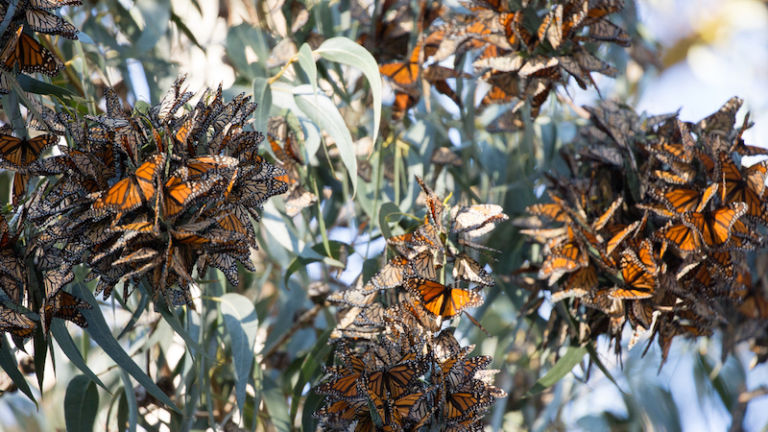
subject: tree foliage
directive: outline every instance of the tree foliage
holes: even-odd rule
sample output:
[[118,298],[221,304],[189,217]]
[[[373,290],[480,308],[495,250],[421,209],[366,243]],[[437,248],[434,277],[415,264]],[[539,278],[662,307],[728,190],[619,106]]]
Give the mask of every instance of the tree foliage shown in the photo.
[[[0,141],[2,216],[0,220],[0,362],[4,427],[81,430],[361,430],[606,429],[683,428],[673,392],[645,376],[670,357],[670,345],[680,335],[700,341],[694,369],[702,405],[718,400],[739,428],[750,400],[738,347],[748,341],[756,363],[765,362],[768,307],[765,267],[766,162],[745,166],[742,161],[766,152],[742,139],[750,120],[737,121],[738,97],[699,123],[685,124],[674,114],[638,114],[628,104],[640,87],[627,66],[653,71],[660,57],[643,37],[634,2],[617,0],[331,1],[176,1],[4,0],[0,2],[0,91],[4,92]],[[584,396],[581,381],[606,379],[625,411],[572,415],[572,404]],[[623,98],[578,108],[570,99],[576,86]],[[605,342],[610,343],[624,369],[613,368]],[[644,358],[639,342],[647,350],[656,340],[662,349]],[[614,77],[609,92],[600,76]]]

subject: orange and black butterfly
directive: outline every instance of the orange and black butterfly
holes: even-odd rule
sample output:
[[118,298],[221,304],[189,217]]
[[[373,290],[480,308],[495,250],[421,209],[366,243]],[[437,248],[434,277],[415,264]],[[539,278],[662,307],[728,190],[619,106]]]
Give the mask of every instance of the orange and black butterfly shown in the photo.
[[45,48],[31,36],[23,32],[23,27],[19,27],[7,43],[0,56],[0,67],[9,72],[21,72],[30,73],[39,72],[51,76],[55,76],[64,66],[52,53]]
[[452,389],[458,388],[465,382],[473,380],[476,372],[484,368],[491,363],[492,359],[490,356],[479,356],[467,358],[460,353],[450,357],[440,363],[441,377],[444,385]]
[[170,177],[164,186],[163,203],[163,216],[166,218],[173,218],[185,210],[192,200],[206,193],[215,183],[218,179],[214,178],[210,178],[200,181],[184,181],[179,177],[174,175]]
[[422,301],[421,304],[425,309],[434,315],[449,318],[458,315],[465,309],[478,306],[482,304],[483,300],[481,296],[475,292],[448,286],[442,284],[431,280],[420,278],[411,278],[405,280],[404,285],[409,291],[419,296]]
[[136,169],[135,174],[121,180],[116,183],[102,196],[94,202],[93,207],[95,209],[105,208],[115,210],[121,212],[126,212],[134,209],[138,207],[155,196],[156,191],[155,178],[164,167],[167,156],[163,153],[154,155]]
[[29,178],[28,174],[24,172],[33,163],[37,161],[42,152],[59,141],[59,136],[52,134],[36,136],[35,138],[17,138],[10,135],[0,135],[0,164],[11,170],[15,171],[13,182],[13,199],[14,205],[26,192],[26,188]]
[[690,212],[701,212],[715,195],[718,188],[718,183],[713,183],[702,192],[700,192],[696,189],[684,187],[672,188],[667,187],[658,189],[652,189],[651,193],[653,197],[664,204],[668,210],[674,213],[679,214]]
[[477,412],[481,409],[491,404],[493,400],[483,384],[477,381],[470,381],[460,388],[453,391],[446,391],[445,396],[445,402],[442,413],[447,422],[451,422],[464,420]]
[[748,207],[746,203],[742,202],[733,202],[728,205],[717,209],[713,211],[700,213],[694,212],[683,215],[683,224],[688,227],[694,229],[701,238],[701,240],[708,248],[719,248],[725,246],[730,238],[732,233],[732,228],[739,218],[747,213]]
[[610,293],[610,297],[621,299],[640,299],[652,297],[656,286],[655,267],[650,271],[638,257],[632,249],[627,249],[622,252],[620,265],[624,286],[615,288]]
[[765,181],[768,174],[768,162],[764,161],[758,163],[744,169],[744,176],[738,168],[729,155],[725,153],[720,153],[720,165],[722,173],[722,177],[723,187],[721,193],[723,203],[742,202],[748,205],[747,215],[754,219],[760,220],[763,224],[768,224],[768,210],[763,199],[765,188]]
[[45,301],[41,309],[41,318],[42,328],[45,334],[49,331],[52,318],[58,318],[67,320],[73,322],[79,326],[84,328],[89,325],[81,311],[83,309],[90,309],[91,305],[83,301],[66,291],[60,290],[54,297]]
[[371,278],[370,283],[375,289],[390,289],[401,285],[406,277],[406,276],[410,275],[411,269],[410,261],[406,258],[401,256],[397,256],[392,259],[376,274]]
[[538,275],[542,278],[550,278],[550,280],[559,278],[562,274],[571,272],[580,268],[588,265],[588,255],[582,249],[577,242],[569,242],[553,247],[550,253],[542,265]]
[[561,290],[552,293],[552,301],[557,302],[565,299],[574,297],[579,298],[586,296],[592,292],[598,285],[598,277],[594,266],[588,266],[579,269],[569,275],[562,286]]
[[82,0],[29,0],[29,6],[39,9],[54,9],[59,8],[63,6],[70,6],[82,5]]
[[360,387],[363,382],[363,378],[366,368],[364,360],[347,348],[341,358],[345,366],[334,366],[327,369],[331,377],[328,381],[324,382],[317,387],[315,391],[320,394],[324,394],[344,398],[351,398],[359,396]]
[[654,237],[659,240],[671,245],[683,255],[687,255],[693,252],[701,250],[703,243],[696,230],[685,224],[673,221],[670,221],[669,223],[654,233]]
[[23,338],[30,337],[36,328],[36,323],[25,315],[13,309],[1,306],[0,307],[0,332],[8,332],[15,336]]
[[416,45],[412,51],[407,61],[388,63],[379,66],[380,73],[393,81],[398,87],[405,88],[413,87],[417,82],[419,75],[419,59],[421,52],[421,45]]
[[78,29],[70,23],[60,17],[42,9],[31,8],[27,8],[25,12],[26,16],[26,24],[29,29],[37,32],[51,34],[56,34],[69,39],[77,39]]
[[383,399],[394,399],[399,397],[408,391],[412,382],[420,377],[427,369],[427,365],[423,362],[416,360],[414,355],[412,354],[407,356],[395,365],[385,367],[370,373],[365,376],[365,382],[366,386],[370,392]]

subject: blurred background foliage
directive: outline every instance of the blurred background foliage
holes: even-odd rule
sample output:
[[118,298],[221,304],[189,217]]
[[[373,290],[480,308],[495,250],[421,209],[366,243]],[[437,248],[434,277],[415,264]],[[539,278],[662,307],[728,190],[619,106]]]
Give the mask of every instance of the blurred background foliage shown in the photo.
[[[132,105],[157,103],[179,74],[187,73],[189,90],[198,91],[223,83],[225,100],[241,92],[255,95],[254,129],[275,134],[276,146],[264,145],[263,150],[295,176],[297,186],[287,195],[267,203],[259,228],[258,271],[241,271],[239,287],[228,286],[220,272],[210,273],[196,311],[181,307],[169,313],[140,303],[136,295],[126,303],[109,300],[99,308],[112,334],[56,325],[44,365],[30,358],[45,347],[26,345],[28,355],[3,342],[4,393],[0,399],[0,424],[5,431],[93,428],[97,430],[265,430],[312,429],[321,397],[311,392],[333,352],[326,341],[337,319],[324,296],[351,284],[361,273],[370,277],[384,262],[382,233],[402,234],[424,215],[414,175],[423,176],[438,194],[453,204],[498,203],[513,220],[542,193],[542,174],[563,168],[557,151],[571,141],[588,114],[579,106],[599,98],[595,90],[581,90],[573,83],[556,89],[542,105],[540,115],[514,132],[490,133],[486,127],[503,109],[475,110],[478,91],[474,79],[451,80],[463,102],[461,109],[435,91],[427,94],[400,120],[392,120],[393,90],[385,84],[382,94],[376,61],[353,43],[373,25],[358,18],[361,11],[374,11],[385,2],[288,0],[246,1],[85,0],[83,5],[59,10],[82,31],[80,41],[49,39],[50,45],[66,62],[65,70],[50,81],[58,88],[24,88],[47,96],[27,96],[49,106],[94,114],[102,111],[104,87],[111,86]],[[667,364],[658,372],[660,355],[654,345],[643,358],[641,344],[617,359],[602,341],[593,347],[542,347],[551,305],[520,287],[515,271],[536,255],[510,222],[499,226],[487,243],[500,252],[485,258],[497,282],[474,315],[488,334],[465,320],[458,321],[457,337],[465,344],[477,344],[476,354],[492,355],[497,385],[510,395],[493,406],[486,420],[492,430],[766,430],[767,365],[750,368],[754,354],[744,349],[722,361],[717,338],[674,341]],[[764,2],[748,0],[686,2],[628,1],[617,19],[632,37],[632,48],[613,46],[601,49],[598,56],[618,68],[616,78],[594,77],[601,94],[659,114],[683,108],[682,117],[694,121],[715,110],[735,92],[743,96],[758,126],[747,133],[747,141],[764,146],[767,100],[764,95],[768,14]],[[12,366],[14,354],[34,401],[16,390],[20,379]],[[702,68],[723,63],[738,69],[741,79],[733,80],[724,65],[711,77]],[[442,147],[457,157],[452,163],[433,163],[433,155]],[[689,92],[675,92],[676,83],[686,90],[693,75],[703,84]],[[237,369],[248,356],[255,359],[251,370]],[[154,390],[141,385],[142,375],[158,385]],[[176,405],[176,410],[158,401],[165,396]],[[73,359],[73,349],[82,355],[82,363]],[[412,11],[425,3],[410,0]]]

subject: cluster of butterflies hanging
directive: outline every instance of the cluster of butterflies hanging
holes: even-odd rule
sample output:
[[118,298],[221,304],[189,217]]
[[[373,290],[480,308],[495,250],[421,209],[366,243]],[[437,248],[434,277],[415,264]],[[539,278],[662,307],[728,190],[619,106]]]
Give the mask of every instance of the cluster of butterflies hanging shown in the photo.
[[[122,284],[124,299],[138,286],[156,299],[161,295],[168,306],[190,303],[190,288],[196,286],[194,276],[203,277],[210,266],[221,270],[231,284],[238,285],[238,262],[253,271],[252,255],[257,246],[253,223],[259,220],[262,203],[270,197],[288,190],[284,171],[268,162],[257,153],[264,134],[243,129],[255,107],[243,93],[225,104],[220,90],[205,93],[192,108],[188,103],[194,94],[182,88],[185,79],[181,76],[160,103],[144,112],[128,112],[112,89],[105,90],[106,114],[81,117],[43,107],[33,125],[54,132],[29,139],[0,134],[0,165],[15,172],[14,193],[22,226],[32,227],[23,256],[30,257],[44,284],[44,293],[23,292],[4,277],[3,291],[19,307],[40,296],[51,315],[86,324],[77,310],[88,305],[61,289],[74,279],[73,266],[85,263],[90,271],[83,282],[98,279],[95,292],[107,299],[118,284]],[[61,134],[69,138],[69,145],[59,147],[59,155],[40,157],[45,149],[58,142]],[[24,278],[23,273],[7,259],[0,271]],[[37,187],[29,193],[28,180],[35,178]],[[64,307],[69,315],[57,311]]]
[[[361,279],[355,287],[332,294],[328,299],[340,307],[340,320],[331,337],[336,342],[338,365],[327,368],[324,381],[315,388],[316,392],[327,396],[324,406],[316,412],[323,428],[364,431],[375,430],[416,430],[441,425],[441,430],[460,431],[482,431],[482,417],[496,399],[505,396],[504,391],[491,384],[495,371],[485,370],[492,360],[489,356],[469,356],[474,346],[461,347],[453,335],[453,328],[442,329],[444,322],[482,304],[481,290],[495,283],[481,265],[461,249],[483,247],[473,241],[491,231],[496,223],[508,219],[497,205],[480,205],[453,208],[450,231],[445,229],[443,221],[443,202],[417,177],[426,197],[428,213],[423,222],[415,231],[386,239],[396,255],[364,285]],[[445,278],[453,281],[445,285]]]
[[[768,329],[768,287],[754,284],[748,263],[752,252],[765,246],[765,229],[768,224],[768,197],[765,192],[768,170],[767,149],[746,145],[741,136],[749,126],[748,114],[741,127],[736,127],[735,117],[742,100],[733,97],[717,112],[695,124],[684,123],[674,114],[643,119],[627,108],[609,101],[590,109],[592,125],[580,131],[585,145],[578,154],[562,152],[573,174],[568,179],[551,176],[548,192],[551,202],[532,205],[527,210],[532,216],[523,232],[543,244],[544,259],[538,271],[539,277],[549,281],[553,301],[566,301],[574,317],[581,320],[590,338],[605,333],[616,339],[616,350],[620,350],[619,338],[626,321],[638,333],[648,331],[657,336],[665,360],[672,338],[677,335],[709,335],[724,322],[736,327],[750,320],[751,332],[741,331],[738,339],[751,339]],[[741,163],[745,156],[760,156],[763,160],[747,167]]]
[[70,39],[77,39],[78,29],[63,18],[53,13],[52,10],[65,6],[82,4],[80,0],[24,0],[14,1],[2,0],[0,4],[0,13],[3,23],[7,23],[5,30],[0,37],[0,67],[3,71],[0,76],[0,94],[7,93],[11,87],[11,82],[17,73],[42,73],[52,77],[56,75],[65,66],[56,56],[33,37],[32,32],[56,35]]
[[[571,76],[582,89],[594,84],[592,72],[615,76],[616,69],[598,58],[587,48],[607,41],[628,47],[631,39],[626,32],[608,19],[608,15],[618,12],[623,8],[622,0],[563,0],[552,2],[531,0],[512,6],[504,0],[474,0],[461,3],[461,11],[453,13],[438,3],[423,2],[417,16],[422,18],[416,25],[425,30],[411,51],[407,51],[407,42],[396,23],[402,20],[404,7],[396,7],[401,2],[385,2],[376,25],[375,41],[405,48],[403,53],[388,53],[398,58],[390,63],[380,57],[380,72],[391,80],[395,89],[394,117],[398,118],[420,98],[421,79],[461,105],[460,99],[449,85],[447,78],[470,77],[458,69],[466,53],[473,52],[473,64],[476,75],[489,85],[480,105],[512,104],[506,115],[512,121],[500,122],[497,129],[514,129],[521,125],[521,108],[526,100],[530,100],[532,118],[536,116],[557,82],[566,82]],[[446,67],[440,63],[454,55],[454,69]],[[373,39],[366,34],[363,42]]]
[[41,280],[30,280],[24,254],[19,251],[16,245],[24,217],[22,208],[11,219],[16,222],[17,229],[12,233],[5,217],[0,216],[0,288],[3,294],[0,304],[0,332],[8,332],[19,347],[24,339],[33,336],[38,326],[46,334],[54,317],[69,320],[83,327],[88,325],[80,310],[84,308],[90,308],[89,304],[83,302],[71,294],[61,289],[61,285],[51,277],[47,276]]

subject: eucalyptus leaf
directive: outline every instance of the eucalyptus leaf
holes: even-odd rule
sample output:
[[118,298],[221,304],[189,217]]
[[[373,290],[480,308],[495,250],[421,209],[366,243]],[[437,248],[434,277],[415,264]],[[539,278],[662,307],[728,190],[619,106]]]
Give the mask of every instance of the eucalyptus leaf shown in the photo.
[[239,410],[243,410],[246,396],[245,392],[254,358],[254,345],[259,325],[257,315],[251,300],[239,294],[231,293],[220,297],[220,309],[225,327],[232,343],[231,347],[235,369],[235,392]]
[[353,195],[357,188],[357,160],[352,137],[335,103],[326,96],[322,94],[315,94],[307,93],[303,85],[294,89],[294,97],[297,105],[308,117],[314,121],[334,139],[342,161],[346,168],[352,185]]
[[528,397],[534,395],[550,387],[555,384],[573,369],[573,367],[580,363],[587,352],[586,347],[582,346],[578,347],[570,346],[566,350],[566,352],[544,376],[538,379],[534,385],[527,393]]
[[166,405],[171,409],[179,413],[179,409],[155,383],[133,360],[118,342],[113,337],[97,303],[92,293],[81,284],[74,284],[75,288],[74,293],[82,299],[92,305],[92,309],[85,309],[81,311],[89,324],[86,330],[91,337],[118,366],[132,377],[160,402]]
[[64,401],[65,424],[68,431],[92,431],[98,411],[99,401],[98,392],[95,383],[88,377],[84,375],[76,375],[69,383],[66,390]]
[[380,124],[382,100],[382,82],[377,61],[365,48],[350,39],[343,37],[334,37],[324,41],[315,51],[320,56],[331,61],[345,64],[357,68],[363,72],[371,87],[371,91],[373,98],[374,122],[373,132],[371,136],[374,142],[377,140]]

